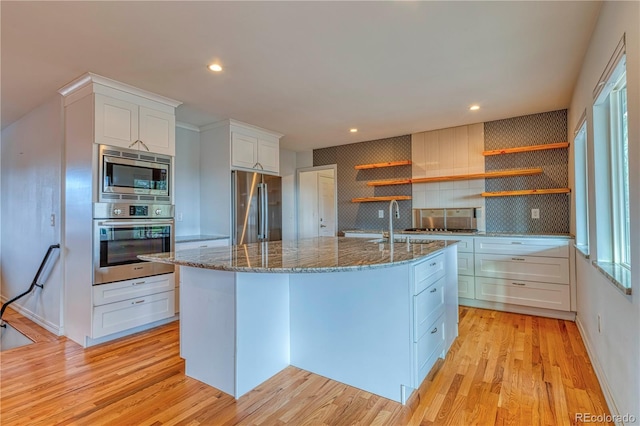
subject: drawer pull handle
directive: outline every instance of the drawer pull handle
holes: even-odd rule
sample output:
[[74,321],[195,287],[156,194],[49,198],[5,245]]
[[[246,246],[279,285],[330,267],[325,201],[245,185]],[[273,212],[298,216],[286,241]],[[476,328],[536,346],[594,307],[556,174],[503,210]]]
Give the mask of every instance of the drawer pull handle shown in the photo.
[[512,258],[512,260],[517,261],[525,261],[525,259],[523,258]]
[[437,262],[434,262],[429,265],[431,267],[438,265],[437,264]]
[[430,290],[430,293],[435,293],[437,290],[437,288],[432,288],[434,289]]
[[206,245],[201,245],[198,247],[203,248],[209,247]]
[[438,327],[434,328],[431,332],[431,334],[432,334],[436,333],[438,329],[436,328]]
[[133,286],[142,285],[146,283],[146,281],[142,281],[140,282],[136,282],[132,283]]
[[513,244],[520,244],[520,245],[524,243],[520,242],[514,241],[510,243]]
[[512,284],[520,286],[525,286],[526,284],[524,283],[512,282]]
[[132,305],[137,304],[144,303],[145,301],[143,298],[142,300],[134,301],[136,302],[131,302]]

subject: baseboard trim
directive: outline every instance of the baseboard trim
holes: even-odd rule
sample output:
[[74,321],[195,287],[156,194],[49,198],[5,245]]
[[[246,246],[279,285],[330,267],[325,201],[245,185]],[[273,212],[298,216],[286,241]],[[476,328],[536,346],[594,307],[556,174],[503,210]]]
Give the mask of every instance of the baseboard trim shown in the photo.
[[556,310],[508,304],[474,299],[459,298],[459,305],[464,306],[508,312],[529,315],[553,318],[571,321],[575,321],[576,317],[576,313],[574,312],[560,311]]
[[[44,328],[48,331],[58,336],[62,336],[64,332],[63,328],[57,325],[52,323],[41,316],[18,304],[12,303],[9,307],[24,317],[32,321],[38,325]],[[0,298],[3,304],[8,300],[4,296]]]
[[[591,363],[594,369],[597,378],[602,390],[609,409],[614,417],[620,418],[619,412],[605,374],[586,332],[579,316],[578,315],[575,322],[584,344]],[[615,422],[618,425],[623,425],[623,423]]]

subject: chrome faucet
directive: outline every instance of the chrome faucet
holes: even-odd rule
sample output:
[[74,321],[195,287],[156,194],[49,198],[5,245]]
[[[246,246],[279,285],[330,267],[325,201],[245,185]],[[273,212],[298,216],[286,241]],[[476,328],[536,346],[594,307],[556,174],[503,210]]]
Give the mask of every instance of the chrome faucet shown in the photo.
[[399,212],[399,206],[396,200],[394,199],[390,201],[389,208],[389,240],[390,244],[393,244],[394,240],[393,225],[393,206],[395,203],[395,218],[399,218],[400,217]]

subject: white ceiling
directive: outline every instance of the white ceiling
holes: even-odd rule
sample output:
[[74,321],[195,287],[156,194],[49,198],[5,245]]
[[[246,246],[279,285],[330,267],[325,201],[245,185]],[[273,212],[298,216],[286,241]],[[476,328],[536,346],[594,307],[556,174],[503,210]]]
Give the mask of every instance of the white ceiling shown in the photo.
[[[55,95],[57,89],[88,71],[184,102],[178,109],[178,120],[201,126],[229,117],[284,134],[281,146],[299,151],[565,108],[568,104],[601,3],[585,1],[501,2],[159,2],[46,2],[1,1],[1,116],[3,128]],[[224,67],[223,73],[213,75],[205,66],[217,59]],[[467,110],[475,102],[483,107],[477,113]],[[351,126],[361,129],[357,134],[349,134]]]

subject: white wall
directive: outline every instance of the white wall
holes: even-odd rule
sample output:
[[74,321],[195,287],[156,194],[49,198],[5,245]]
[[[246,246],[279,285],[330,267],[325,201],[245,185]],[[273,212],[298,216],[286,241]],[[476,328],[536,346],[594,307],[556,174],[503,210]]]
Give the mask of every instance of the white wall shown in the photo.
[[231,235],[231,182],[230,159],[230,134],[228,126],[221,125],[202,128],[200,134],[200,234],[206,234]]
[[296,155],[296,167],[299,168],[313,167],[313,151],[303,151],[301,152],[297,152]]
[[[611,412],[623,415],[628,413],[640,418],[640,282],[638,275],[640,265],[640,174],[640,71],[640,2],[604,2],[574,91],[569,112],[569,140],[573,140],[573,132],[582,112],[587,109],[588,159],[591,170],[589,185],[590,235],[591,260],[597,258],[597,252],[595,206],[598,201],[593,173],[594,161],[603,161],[601,157],[594,157],[592,91],[621,37],[626,34],[629,148],[630,173],[631,241],[632,295],[627,297],[591,265],[590,261],[578,255],[577,264],[577,320],[610,406]],[[598,331],[598,314],[601,318],[601,332]],[[576,230],[573,220],[572,231]],[[571,175],[571,187],[574,180]]]
[[199,131],[176,127],[176,154],[175,158],[174,195],[176,226],[176,236],[182,236],[200,234],[200,137]]
[[280,149],[280,175],[282,179],[281,183],[282,199],[282,240],[296,240],[296,232],[295,190],[296,170],[296,152],[283,149]]
[[[60,97],[56,96],[2,131],[1,180],[1,249],[2,253],[1,264],[2,284],[1,293],[4,300],[14,297],[27,290],[33,279],[49,245],[61,242],[61,172],[64,135],[63,122],[63,110]],[[62,284],[62,262],[57,260],[42,289],[37,289],[13,304],[21,313],[58,334],[61,326]],[[51,214],[55,214],[55,226],[50,225]]]

